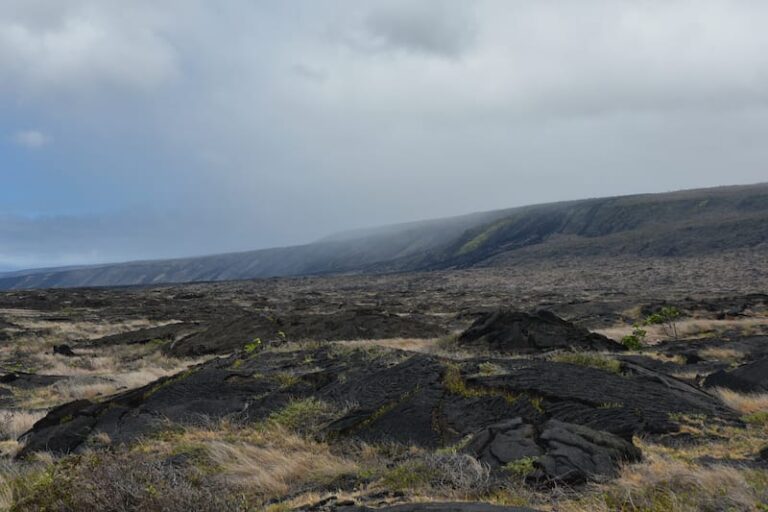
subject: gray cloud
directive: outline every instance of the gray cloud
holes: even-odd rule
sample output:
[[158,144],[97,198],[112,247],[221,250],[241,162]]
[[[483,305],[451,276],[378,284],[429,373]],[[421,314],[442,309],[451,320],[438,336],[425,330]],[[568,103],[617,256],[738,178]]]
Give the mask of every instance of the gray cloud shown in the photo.
[[768,3],[746,0],[650,1],[586,0],[582,2],[481,0],[470,2],[427,0],[412,2],[338,0],[285,2],[232,1],[215,5],[201,0],[137,1],[101,0],[7,0],[0,18],[0,130],[11,135],[24,126],[56,140],[42,151],[23,151],[8,140],[0,153],[0,214],[6,217],[0,235],[0,265],[33,265],[206,253],[306,242],[337,230],[553,200],[764,180],[768,149],[763,141],[768,125]]
[[415,2],[390,2],[373,10],[366,18],[366,27],[373,38],[372,44],[381,47],[452,58],[459,56],[470,48],[475,36],[474,20],[471,5],[465,2],[420,0]]

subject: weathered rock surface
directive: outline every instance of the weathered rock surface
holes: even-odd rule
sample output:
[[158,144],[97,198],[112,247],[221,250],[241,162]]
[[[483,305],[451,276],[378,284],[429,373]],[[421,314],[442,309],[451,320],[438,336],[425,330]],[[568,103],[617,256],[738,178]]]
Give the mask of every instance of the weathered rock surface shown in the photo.
[[118,334],[102,337],[89,342],[90,345],[99,346],[125,345],[144,344],[157,341],[166,342],[175,342],[202,330],[206,327],[199,324],[189,323],[176,323],[167,325],[136,330]]
[[[210,361],[179,374],[97,402],[83,400],[54,409],[26,435],[27,444],[21,455],[46,449],[58,453],[78,450],[89,436],[105,431],[115,444],[129,442],[172,423],[195,423],[203,415],[215,418],[235,414],[247,421],[259,421],[296,399],[313,398],[335,405],[342,412],[322,427],[330,438],[351,437],[365,440],[410,443],[432,448],[452,444],[491,425],[516,416],[535,426],[551,418],[609,432],[627,438],[636,433],[662,433],[676,431],[680,426],[670,418],[671,413],[702,414],[728,421],[736,417],[711,396],[691,386],[648,370],[623,376],[588,367],[544,361],[514,360],[493,360],[505,373],[491,376],[477,374],[482,359],[458,363],[433,356],[380,349],[354,349],[330,346],[293,352],[271,351],[235,355]],[[449,384],[448,376],[460,382]]]
[[467,446],[467,451],[496,470],[504,467],[508,464],[527,460],[531,462],[532,470],[525,476],[530,479],[575,483],[582,483],[600,476],[614,475],[620,462],[640,460],[640,451],[629,442],[609,433],[601,432],[582,426],[553,420],[549,420],[539,427],[525,422],[519,417],[489,426],[476,434]]
[[432,338],[447,333],[445,328],[430,322],[418,315],[403,316],[379,310],[366,308],[359,308],[323,314],[301,314],[279,315],[253,314],[218,321],[206,330],[174,343],[169,349],[175,355],[197,355],[213,353],[227,353],[240,349],[256,337],[263,341],[284,340],[301,341],[305,340],[324,341],[399,338]]
[[745,393],[757,393],[768,392],[768,357],[743,365],[735,369],[729,371],[721,370],[710,375],[704,380],[704,385],[708,387],[721,387]]
[[620,375],[585,366],[544,361],[513,360],[501,361],[495,363],[504,368],[505,373],[498,375],[475,375],[467,377],[467,385],[474,387],[489,388],[517,394],[522,392],[540,399],[541,406],[549,417],[613,433],[628,439],[634,434],[643,433],[660,434],[677,430],[677,424],[669,418],[670,413],[703,414],[712,417],[733,418],[733,414],[712,396],[687,383],[631,363],[624,363],[625,374]]
[[25,372],[11,372],[1,375],[0,376],[0,384],[2,384],[22,389],[32,389],[38,387],[48,386],[58,381],[67,378],[63,376],[34,374]]
[[537,512],[529,508],[514,507],[494,505],[479,503],[455,502],[457,503],[420,503],[404,504],[380,508],[372,508],[356,506],[340,506],[333,509],[339,512],[373,512],[377,511],[392,512]]
[[494,351],[509,353],[535,353],[556,350],[610,350],[617,351],[625,349],[622,345],[600,335],[566,321],[547,311],[539,311],[533,314],[507,310],[498,310],[481,316],[465,331],[459,337],[459,344],[484,347]]

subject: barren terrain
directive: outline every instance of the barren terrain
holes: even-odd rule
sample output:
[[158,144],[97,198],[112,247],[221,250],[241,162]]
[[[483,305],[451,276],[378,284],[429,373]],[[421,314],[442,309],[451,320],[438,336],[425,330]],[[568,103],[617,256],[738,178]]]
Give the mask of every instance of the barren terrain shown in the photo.
[[[0,293],[0,508],[15,510],[348,510],[490,510],[626,511],[764,510],[768,499],[768,270],[763,252],[744,251],[689,258],[560,258],[505,267],[372,276],[350,275],[125,288],[16,291]],[[638,329],[645,331],[638,346],[625,347],[626,337]],[[679,314],[669,322],[648,322],[665,309]]]

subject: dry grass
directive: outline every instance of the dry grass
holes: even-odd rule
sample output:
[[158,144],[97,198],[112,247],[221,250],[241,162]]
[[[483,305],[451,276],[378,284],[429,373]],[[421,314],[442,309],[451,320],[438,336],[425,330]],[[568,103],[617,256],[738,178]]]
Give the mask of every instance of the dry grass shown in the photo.
[[765,498],[764,490],[751,483],[746,472],[732,467],[720,466],[705,467],[693,465],[649,453],[644,463],[626,466],[622,470],[618,479],[609,484],[598,487],[597,492],[588,498],[564,504],[560,510],[578,512],[588,511],[605,512],[611,511],[681,512],[718,511],[722,510],[745,511],[757,510]]
[[358,467],[354,462],[332,455],[326,445],[309,442],[288,434],[280,441],[279,446],[262,446],[246,443],[233,443],[221,441],[212,441],[205,446],[206,453],[221,470],[220,477],[231,483],[269,495],[284,495],[299,482],[307,484],[327,482],[343,474],[355,473]]
[[170,359],[161,366],[154,366],[154,362],[142,360],[135,364],[125,364],[121,369],[119,359],[99,358],[100,364],[92,370],[71,366],[65,366],[66,362],[56,367],[59,371],[56,375],[70,375],[65,379],[57,382],[50,386],[16,392],[16,405],[21,408],[41,408],[52,407],[70,401],[80,399],[93,399],[113,394],[118,392],[143,386],[162,377],[173,375],[205,360],[186,360]]
[[724,362],[733,364],[741,362],[745,357],[744,353],[728,347],[709,347],[698,351],[698,355],[704,359]]
[[22,434],[28,431],[32,426],[36,422],[45,415],[45,411],[6,410],[0,410],[0,440],[16,440]]
[[370,344],[387,348],[409,351],[413,352],[428,353],[432,352],[436,347],[438,339],[423,339],[401,338],[394,338],[392,339],[381,339],[354,341],[339,342],[342,344],[350,345],[361,344]]
[[749,415],[762,412],[768,412],[768,393],[759,393],[751,394],[739,393],[730,389],[720,388],[716,388],[714,391],[727,406],[745,415]]
[[[703,338],[716,337],[727,331],[737,331],[744,335],[752,335],[768,331],[768,318],[760,317],[747,317],[745,318],[720,320],[696,318],[677,320],[676,325],[679,338]],[[595,332],[602,334],[614,340],[619,341],[625,336],[631,334],[633,329],[631,325],[622,324],[614,326],[595,330]],[[647,331],[646,343],[652,344],[672,338],[666,331],[663,325],[650,325],[642,327]]]
[[333,453],[327,443],[304,437],[271,421],[254,425],[243,425],[225,418],[202,426],[190,427],[164,435],[159,438],[146,439],[135,447],[135,451],[147,454],[171,454],[188,453],[193,455],[201,468],[214,468],[215,478],[221,482],[239,488],[259,501],[288,494],[298,489],[326,484],[343,475],[354,474],[360,471],[361,465],[377,464],[374,450],[361,450],[359,459],[355,460]]

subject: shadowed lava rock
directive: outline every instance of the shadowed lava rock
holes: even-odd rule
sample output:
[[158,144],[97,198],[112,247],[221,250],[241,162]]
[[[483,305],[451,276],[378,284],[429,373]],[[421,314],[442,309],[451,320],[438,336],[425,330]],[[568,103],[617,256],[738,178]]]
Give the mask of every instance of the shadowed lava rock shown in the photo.
[[70,346],[66,344],[59,345],[53,345],[53,353],[57,355],[61,355],[67,357],[75,357],[76,355]]
[[475,435],[466,449],[481,461],[496,469],[501,468],[508,464],[527,459],[531,461],[533,469],[526,477],[530,479],[576,483],[582,483],[599,476],[614,475],[619,464],[624,461],[634,462],[640,459],[640,450],[627,441],[609,433],[599,432],[587,427],[553,420],[549,420],[540,427],[524,422],[520,417],[489,426]]
[[745,393],[757,393],[768,392],[768,358],[765,358],[746,364],[730,371],[720,370],[707,377],[704,381],[705,387],[721,387]]
[[482,315],[458,338],[461,345],[479,346],[495,351],[509,353],[535,353],[554,350],[610,350],[615,351],[624,350],[623,346],[601,335],[589,331],[564,320],[550,312],[542,310],[532,314],[507,310],[500,310]]
[[[711,396],[681,382],[648,371],[624,376],[589,367],[545,361],[481,359],[460,363],[433,356],[378,348],[353,348],[330,345],[309,350],[242,353],[213,360],[176,375],[95,403],[85,400],[54,409],[31,429],[21,456],[44,449],[59,453],[77,450],[92,433],[105,432],[115,444],[126,443],[174,423],[195,423],[203,415],[214,418],[235,414],[246,421],[261,421],[294,400],[310,399],[323,401],[339,412],[323,420],[319,427],[329,439],[354,438],[372,442],[391,441],[433,448],[449,445],[503,420],[519,417],[529,424],[542,425],[548,418],[583,425],[629,438],[636,433],[664,433],[679,430],[679,425],[669,418],[672,413],[699,414],[733,420],[734,415]],[[479,363],[491,361],[506,373],[490,376],[477,374]]]
[[204,329],[202,325],[191,323],[177,323],[156,327],[148,328],[107,336],[93,340],[89,344],[95,346],[130,345],[137,344],[146,344],[152,342],[175,342]]
[[22,389],[32,389],[38,387],[43,387],[51,385],[58,381],[66,378],[67,377],[52,375],[41,375],[23,372],[11,372],[0,376],[0,384],[4,384],[12,387],[16,387]]

